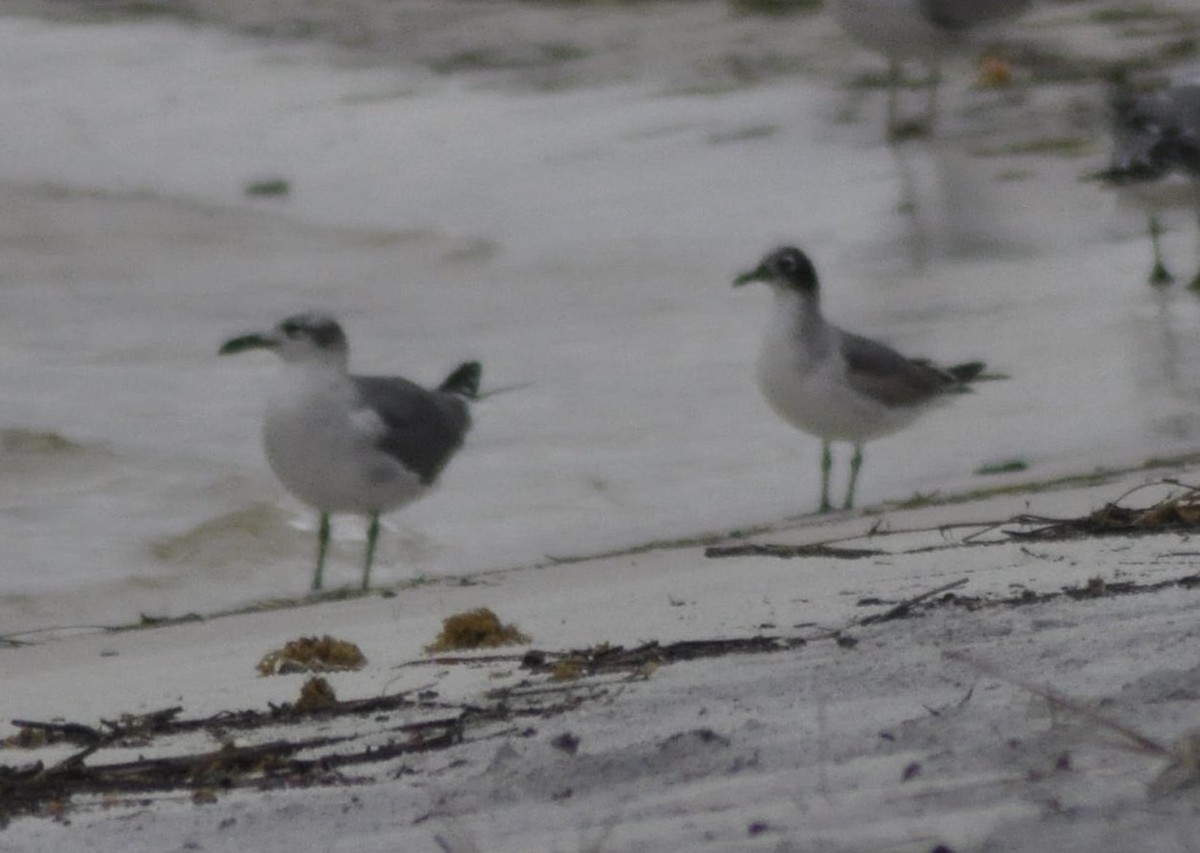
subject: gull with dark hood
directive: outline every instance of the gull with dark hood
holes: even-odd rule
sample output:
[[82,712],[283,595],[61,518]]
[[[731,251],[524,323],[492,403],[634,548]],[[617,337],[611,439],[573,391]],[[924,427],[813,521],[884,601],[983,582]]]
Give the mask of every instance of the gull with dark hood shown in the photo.
[[758,383],[768,403],[787,423],[822,440],[822,483],[819,509],[823,512],[832,508],[829,496],[833,441],[843,441],[854,445],[844,507],[852,508],[865,442],[900,430],[932,406],[968,389],[967,384],[982,377],[983,363],[975,362],[940,368],[925,360],[907,358],[884,344],[845,331],[825,320],[820,310],[818,277],[810,258],[798,248],[784,247],[767,254],[758,266],[734,279],[735,287],[758,281],[770,285],[776,301],[757,364]]

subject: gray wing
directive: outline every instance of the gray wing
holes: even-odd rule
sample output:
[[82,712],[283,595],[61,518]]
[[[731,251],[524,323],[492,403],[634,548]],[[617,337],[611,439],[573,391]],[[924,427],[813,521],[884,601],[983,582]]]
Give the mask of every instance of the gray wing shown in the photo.
[[367,377],[355,376],[354,381],[362,402],[376,412],[387,428],[376,445],[411,471],[415,471],[426,485],[432,483],[462,443],[471,422],[466,402],[459,395],[431,391],[405,379],[397,377]]
[[1200,80],[1190,79],[1167,88],[1140,94],[1119,93],[1114,99],[1112,125],[1113,151],[1108,170],[1099,176],[1117,184],[1158,179],[1174,168],[1200,174]]
[[1194,78],[1174,86],[1170,91],[1174,106],[1175,124],[1167,144],[1168,150],[1167,155],[1176,166],[1183,169],[1194,177],[1200,177],[1200,81]]
[[902,407],[918,405],[958,384],[954,377],[926,362],[909,359],[887,346],[857,335],[843,333],[841,351],[847,365],[847,378],[855,389],[889,407]]
[[1113,146],[1109,170],[1101,174],[1102,178],[1116,184],[1159,180],[1169,171],[1170,163],[1163,155],[1163,143],[1169,134],[1173,110],[1170,99],[1162,92],[1129,96],[1122,93],[1113,100],[1112,136]]
[[936,25],[952,31],[960,31],[982,24],[999,20],[1016,15],[1030,5],[1031,0],[921,0],[921,7],[926,17]]
[[1176,122],[1181,129],[1192,132],[1200,132],[1200,74],[1179,81],[1168,90]]

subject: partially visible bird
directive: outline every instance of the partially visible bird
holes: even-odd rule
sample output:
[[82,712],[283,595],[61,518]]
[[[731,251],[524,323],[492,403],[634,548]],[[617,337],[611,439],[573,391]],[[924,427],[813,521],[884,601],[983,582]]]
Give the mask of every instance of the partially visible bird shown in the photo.
[[[1153,254],[1153,265],[1149,278],[1150,284],[1169,284],[1173,279],[1162,260],[1158,211],[1176,201],[1179,194],[1169,177],[1178,176],[1185,179],[1187,202],[1195,206],[1200,217],[1200,75],[1194,75],[1154,90],[1141,92],[1123,90],[1114,95],[1111,105],[1111,129],[1113,148],[1108,168],[1095,175],[1108,184],[1119,188],[1146,208]],[[1200,289],[1199,270],[1188,286]]]
[[903,63],[907,60],[917,60],[924,64],[928,72],[926,80],[927,99],[924,130],[932,130],[937,118],[937,88],[941,80],[940,65],[947,56],[968,46],[981,28],[1020,14],[1031,4],[1031,0],[832,0],[832,8],[837,21],[850,36],[871,50],[884,55],[889,65],[887,113],[887,134],[889,139],[899,139],[911,133],[899,119],[898,99],[903,80]]
[[985,378],[981,361],[940,368],[924,360],[907,358],[883,344],[848,332],[828,322],[821,314],[816,270],[804,251],[788,246],[767,254],[757,267],[735,278],[734,286],[761,281],[771,286],[775,302],[757,364],[759,388],[774,411],[791,425],[822,440],[820,512],[832,509],[829,495],[833,441],[847,441],[854,446],[844,508],[852,508],[865,442],[901,430],[931,407],[967,390],[970,382]]
[[407,504],[426,493],[463,442],[470,425],[468,402],[476,397],[482,370],[478,362],[463,362],[433,391],[399,377],[356,376],[348,373],[348,343],[342,328],[332,317],[319,313],[302,313],[283,319],[271,332],[246,334],[227,341],[218,351],[223,355],[258,349],[273,350],[283,361],[283,374],[267,405],[263,435],[268,464],[288,491],[319,512],[317,557],[311,588],[320,591],[330,532],[330,514],[357,513],[369,519],[361,588],[368,589],[382,514]]

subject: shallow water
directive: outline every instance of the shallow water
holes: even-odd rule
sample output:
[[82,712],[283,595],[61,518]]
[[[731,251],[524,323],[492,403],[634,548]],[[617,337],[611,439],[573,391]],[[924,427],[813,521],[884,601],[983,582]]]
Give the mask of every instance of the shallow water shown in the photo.
[[[308,43],[258,40],[172,20],[85,22],[0,16],[0,110],[19,119],[0,140],[0,384],[7,402],[0,423],[0,623],[3,632],[208,611],[306,591],[313,543],[311,513],[282,494],[261,457],[258,416],[275,367],[268,355],[216,358],[222,339],[309,306],[333,310],[348,328],[356,370],[434,382],[463,357],[482,358],[487,386],[530,385],[481,403],[470,440],[433,496],[389,518],[375,577],[381,585],[426,575],[466,574],[776,520],[814,508],[819,444],[776,421],[753,387],[753,360],[769,301],[766,290],[731,290],[731,277],[781,240],[805,245],[824,274],[826,311],[836,320],[913,353],[951,361],[979,357],[1011,376],[868,448],[860,494],[862,503],[1006,483],[972,473],[980,466],[1020,458],[1030,467],[1011,482],[1195,450],[1200,441],[1200,302],[1181,289],[1155,291],[1143,283],[1150,262],[1140,219],[1080,176],[1104,160],[1106,145],[1095,121],[1068,125],[1066,104],[1099,102],[1087,83],[984,93],[950,85],[943,141],[880,144],[881,103],[830,67],[827,21],[808,19],[751,25],[696,3],[690,34],[705,45],[770,33],[790,25],[818,59],[732,85],[726,71],[688,81],[688,62],[676,60],[551,86],[534,69],[432,73],[427,65]],[[338,526],[329,583],[356,584],[363,526],[349,518]],[[1072,131],[1082,156],[994,154],[1014,139]],[[1195,262],[1191,219],[1184,213],[1166,242],[1181,271]],[[287,198],[254,200],[241,192],[248,181],[277,175],[291,182]]]

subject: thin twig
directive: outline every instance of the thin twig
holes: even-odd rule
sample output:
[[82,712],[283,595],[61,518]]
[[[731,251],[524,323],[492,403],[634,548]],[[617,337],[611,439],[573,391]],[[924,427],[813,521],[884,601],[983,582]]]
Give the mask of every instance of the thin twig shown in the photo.
[[768,556],[782,558],[805,557],[826,557],[840,559],[859,559],[876,556],[887,556],[889,552],[876,549],[864,549],[836,548],[823,544],[788,545],[764,543],[760,544],[750,543],[730,546],[711,546],[705,549],[704,557],[717,558],[748,556]]
[[871,614],[859,620],[856,624],[863,625],[872,624],[902,618],[917,604],[928,599],[965,585],[969,579],[963,578],[906,599],[888,610],[880,614]]
[[1096,723],[1117,733],[1128,740],[1142,751],[1169,758],[1173,755],[1169,748],[1135,730],[1049,688],[1038,686],[1003,672],[992,664],[974,659],[960,652],[952,651],[944,653],[947,658],[969,665],[982,672],[991,676],[1010,683],[1046,700],[1053,705]]

